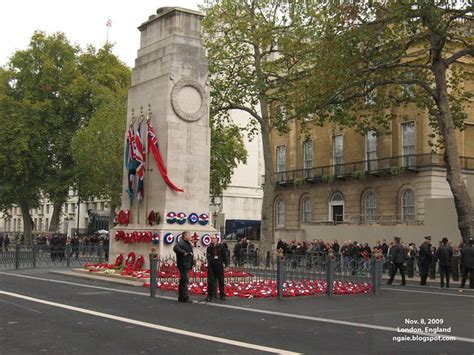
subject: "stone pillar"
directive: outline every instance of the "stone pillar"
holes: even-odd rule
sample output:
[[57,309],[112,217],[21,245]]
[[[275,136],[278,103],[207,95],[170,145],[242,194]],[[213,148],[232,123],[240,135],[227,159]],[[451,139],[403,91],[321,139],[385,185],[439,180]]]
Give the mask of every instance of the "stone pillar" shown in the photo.
[[[178,213],[183,212],[188,216],[192,213],[209,215],[210,142],[209,111],[209,87],[207,81],[207,60],[201,38],[201,21],[203,16],[200,12],[176,7],[166,7],[160,9],[138,28],[141,33],[140,47],[132,74],[132,82],[128,98],[128,124],[132,118],[139,119],[141,111],[145,117],[150,107],[152,124],[158,138],[159,148],[170,179],[177,186],[185,190],[177,193],[165,183],[157,167],[153,154],[147,156],[147,169],[145,177],[145,199],[139,203],[135,196],[131,205],[129,196],[125,191],[128,185],[127,171],[124,166],[122,209],[132,211],[132,222],[126,226],[118,224],[111,233],[111,260],[119,253],[126,253],[133,251],[138,255],[148,255],[154,246],[161,256],[171,254],[174,243],[168,245],[163,243],[163,238],[166,233],[172,233],[175,237],[185,230],[198,233],[199,239],[205,234],[215,233],[210,221],[207,225],[193,224],[188,220],[183,224],[167,223],[166,214],[170,212]],[[114,240],[115,232],[120,230],[129,233],[135,231],[150,231],[160,234],[160,245],[138,243],[128,244]],[[152,210],[161,214],[161,222],[153,227],[147,224],[148,213]],[[196,250],[203,250],[204,246],[198,241]],[[142,123],[142,129],[146,129],[146,124]]]

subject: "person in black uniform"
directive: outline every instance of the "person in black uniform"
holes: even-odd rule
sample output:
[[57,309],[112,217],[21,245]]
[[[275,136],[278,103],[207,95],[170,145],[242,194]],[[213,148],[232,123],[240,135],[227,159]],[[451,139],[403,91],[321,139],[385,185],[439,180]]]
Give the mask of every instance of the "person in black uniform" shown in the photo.
[[420,285],[426,285],[426,281],[428,276],[429,271],[429,267],[433,257],[432,253],[431,244],[431,236],[426,236],[424,241],[420,246],[419,251],[420,273],[421,280],[420,281]]
[[193,248],[191,242],[191,233],[188,231],[184,231],[182,234],[182,239],[174,246],[173,250],[176,254],[177,261],[177,265],[180,274],[178,294],[178,302],[184,302],[182,303],[192,302],[189,298],[188,292],[189,276],[188,272],[192,269],[194,261],[193,258]]
[[402,276],[402,281],[401,285],[406,285],[405,274],[405,269],[404,265],[406,256],[405,249],[400,243],[401,237],[394,237],[395,244],[391,247],[389,253],[390,257],[391,269],[390,267],[391,272],[390,279],[386,284],[391,285],[395,276],[397,269],[400,270],[401,278]]
[[467,275],[470,274],[470,282],[469,287],[474,290],[474,239],[470,239],[468,244],[463,247],[461,257],[461,262],[463,266],[463,273],[460,288],[464,288],[466,283]]
[[436,258],[439,262],[440,278],[440,287],[443,288],[444,286],[444,279],[446,276],[446,287],[449,288],[451,261],[453,256],[453,252],[452,248],[448,244],[448,238],[444,237],[441,242],[441,244],[436,253]]
[[224,290],[224,267],[227,267],[229,264],[229,260],[228,256],[227,251],[224,245],[218,242],[217,234],[211,237],[211,244],[207,247],[206,252],[206,256],[208,264],[208,296],[206,297],[206,301],[211,302],[213,297],[217,297],[217,282],[219,286],[220,299],[225,300],[226,298]]

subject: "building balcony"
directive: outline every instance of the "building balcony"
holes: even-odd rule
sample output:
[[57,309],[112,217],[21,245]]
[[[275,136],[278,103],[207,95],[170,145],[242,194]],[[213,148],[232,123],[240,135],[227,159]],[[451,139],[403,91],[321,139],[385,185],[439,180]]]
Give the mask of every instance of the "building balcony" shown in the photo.
[[[353,179],[362,180],[369,176],[373,176],[378,177],[384,175],[389,175],[396,176],[408,172],[417,172],[434,168],[445,169],[445,164],[442,154],[427,153],[429,154],[418,154],[399,156],[369,160],[333,165],[320,166],[308,169],[292,170],[274,173],[277,184],[284,186],[289,185],[295,186],[307,183],[316,183],[321,182],[326,183],[330,183],[336,180],[340,180]],[[474,157],[460,157],[462,170],[464,171],[474,171]]]

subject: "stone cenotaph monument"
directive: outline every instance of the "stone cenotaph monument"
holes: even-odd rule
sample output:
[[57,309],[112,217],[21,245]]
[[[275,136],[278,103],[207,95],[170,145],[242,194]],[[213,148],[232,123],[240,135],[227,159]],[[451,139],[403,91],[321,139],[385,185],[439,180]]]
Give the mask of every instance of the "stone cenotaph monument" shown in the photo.
[[[195,254],[205,250],[211,234],[216,233],[210,224],[209,215],[210,142],[211,134],[209,124],[209,88],[207,82],[207,60],[201,38],[201,21],[203,16],[200,12],[176,7],[165,7],[157,9],[157,14],[152,16],[138,28],[141,33],[140,46],[132,74],[132,83],[128,97],[128,107],[127,130],[125,140],[125,158],[132,162],[131,167],[124,164],[122,205],[117,224],[111,232],[110,251],[111,262],[120,253],[126,256],[131,252],[145,257],[145,266],[148,266],[148,255],[153,249],[161,256],[173,254],[172,248],[185,230],[192,231]],[[150,140],[150,136],[156,135],[156,140]]]

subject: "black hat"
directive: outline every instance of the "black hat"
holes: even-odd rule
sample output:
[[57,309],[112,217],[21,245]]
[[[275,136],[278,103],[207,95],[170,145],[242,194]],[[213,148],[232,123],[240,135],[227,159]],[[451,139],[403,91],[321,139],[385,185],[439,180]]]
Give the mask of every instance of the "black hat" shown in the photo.
[[442,243],[446,244],[448,242],[448,238],[444,237],[442,239]]
[[399,242],[401,239],[401,237],[396,237],[398,236],[394,237],[394,241]]
[[433,239],[430,237],[432,236],[425,236],[424,239],[429,240]]

